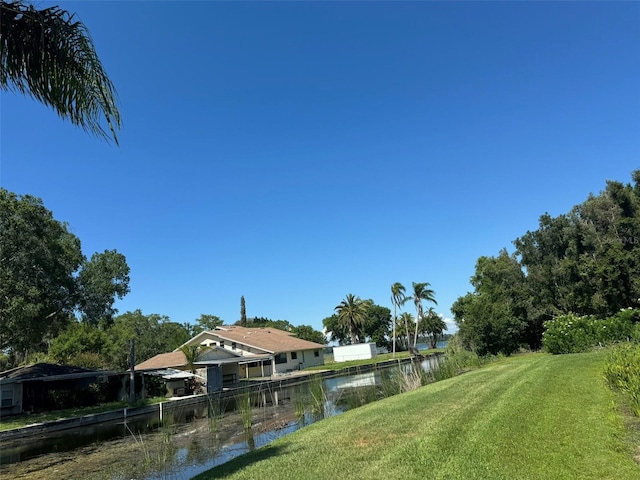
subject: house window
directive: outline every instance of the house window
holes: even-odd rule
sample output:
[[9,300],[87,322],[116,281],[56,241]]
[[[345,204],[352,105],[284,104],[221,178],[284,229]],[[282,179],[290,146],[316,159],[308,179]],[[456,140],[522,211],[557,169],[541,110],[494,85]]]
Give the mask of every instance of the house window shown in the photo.
[[296,360],[297,358],[297,352],[291,352],[291,358],[292,360]]
[[236,350],[237,345],[236,342],[232,342],[232,350]]
[[279,353],[275,355],[275,363],[278,364],[287,363],[287,356],[286,352],[282,353]]
[[319,350],[315,350],[314,352],[314,356],[317,357],[319,357]]
[[13,406],[13,389],[3,389],[0,393],[0,407],[9,407]]
[[220,347],[223,348],[224,348],[224,341],[220,341]]

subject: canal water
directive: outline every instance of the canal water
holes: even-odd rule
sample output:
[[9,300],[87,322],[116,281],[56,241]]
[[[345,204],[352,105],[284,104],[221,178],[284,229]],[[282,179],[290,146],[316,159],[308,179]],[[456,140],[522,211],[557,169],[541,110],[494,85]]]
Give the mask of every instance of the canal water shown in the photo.
[[185,480],[238,456],[268,444],[276,439],[317,421],[410,388],[406,384],[410,379],[422,384],[428,381],[428,373],[437,367],[438,357],[429,357],[419,365],[406,364],[352,375],[321,379],[317,377],[279,391],[277,405],[272,395],[241,393],[235,398],[221,401],[212,396],[199,406],[173,412],[161,421],[156,415],[80,428],[63,432],[59,436],[16,441],[0,445],[0,479],[15,479],[44,480],[54,479],[162,480],[166,479]]

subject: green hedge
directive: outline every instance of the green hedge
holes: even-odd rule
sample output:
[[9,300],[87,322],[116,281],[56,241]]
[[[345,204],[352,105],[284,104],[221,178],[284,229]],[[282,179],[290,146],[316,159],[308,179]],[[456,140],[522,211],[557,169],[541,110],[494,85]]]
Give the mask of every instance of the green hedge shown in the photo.
[[599,319],[593,316],[579,316],[572,314],[563,315],[545,323],[542,343],[545,350],[553,354],[577,353],[587,351],[595,346],[612,344],[617,342],[631,340],[640,333],[637,324],[640,311],[626,308],[614,316],[604,319]]

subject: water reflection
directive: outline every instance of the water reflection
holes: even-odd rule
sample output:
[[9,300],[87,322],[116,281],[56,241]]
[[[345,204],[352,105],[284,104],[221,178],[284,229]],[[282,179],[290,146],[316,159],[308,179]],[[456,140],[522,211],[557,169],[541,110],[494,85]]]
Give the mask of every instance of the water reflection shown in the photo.
[[0,477],[15,478],[23,475],[31,480],[55,478],[78,479],[133,479],[158,480],[168,478],[185,480],[243,454],[266,445],[276,439],[317,421],[339,414],[347,410],[405,390],[401,381],[406,381],[408,372],[419,372],[418,381],[424,381],[423,375],[437,367],[437,361],[428,359],[417,365],[407,364],[386,369],[346,376],[323,379],[317,376],[304,383],[280,391],[278,405],[270,403],[266,395],[256,395],[247,400],[246,396],[235,402],[249,406],[242,412],[235,411],[224,413],[230,405],[218,403],[213,399],[197,408],[174,412],[161,422],[155,417],[140,418],[126,423],[116,422],[85,428],[54,438],[46,438],[0,447]]

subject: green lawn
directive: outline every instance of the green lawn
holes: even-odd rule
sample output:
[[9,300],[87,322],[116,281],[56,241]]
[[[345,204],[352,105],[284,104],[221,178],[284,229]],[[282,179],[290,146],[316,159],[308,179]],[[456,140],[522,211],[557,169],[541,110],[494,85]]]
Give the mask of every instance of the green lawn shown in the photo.
[[490,480],[539,479],[615,480],[640,479],[640,467],[633,460],[634,449],[630,435],[614,405],[614,394],[605,386],[602,376],[604,352],[556,356],[533,354],[504,359],[477,370],[356,409],[339,416],[317,423],[199,476],[198,480],[219,478],[246,479],[266,478],[289,479],[474,479]]

